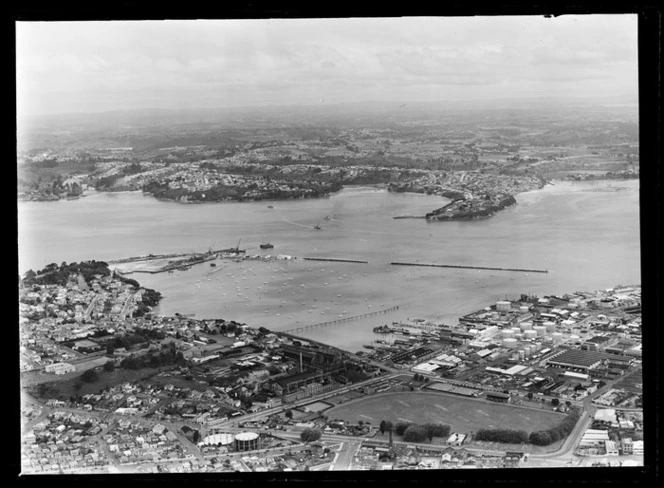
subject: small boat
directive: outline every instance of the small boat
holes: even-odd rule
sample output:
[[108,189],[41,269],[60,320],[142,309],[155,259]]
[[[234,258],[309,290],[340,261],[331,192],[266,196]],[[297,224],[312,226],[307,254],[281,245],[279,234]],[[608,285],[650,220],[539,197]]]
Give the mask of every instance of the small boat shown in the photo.
[[214,263],[210,263],[211,268],[212,267],[216,267],[216,264]]
[[271,209],[275,208],[271,205],[268,205],[267,208]]
[[329,220],[327,221],[331,220],[331,217],[328,215],[324,217],[324,220]]
[[322,228],[321,229],[320,225],[316,224],[313,228],[316,230],[321,230]]
[[260,243],[260,248],[263,249],[269,249],[274,248],[274,245],[270,243],[262,243],[261,245]]

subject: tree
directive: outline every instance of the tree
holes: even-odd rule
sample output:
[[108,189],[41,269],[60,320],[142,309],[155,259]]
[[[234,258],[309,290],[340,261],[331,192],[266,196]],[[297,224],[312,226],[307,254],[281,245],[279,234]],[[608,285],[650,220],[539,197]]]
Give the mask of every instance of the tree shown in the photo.
[[103,370],[106,372],[110,372],[114,371],[115,367],[115,365],[113,361],[107,361],[103,366]]
[[551,403],[554,407],[557,407],[559,405],[560,401],[556,398],[552,398]]
[[532,400],[533,396],[533,393],[532,392],[528,392],[527,397],[527,398]]
[[84,372],[81,376],[81,378],[83,381],[91,383],[97,380],[99,376],[96,370],[93,368],[94,369],[89,369]]
[[422,442],[427,439],[428,435],[426,427],[416,424],[410,424],[405,430],[403,434],[403,440],[407,442]]
[[312,442],[316,441],[320,439],[322,435],[322,433],[320,430],[307,428],[307,429],[303,430],[300,436],[301,440],[304,442]]
[[292,410],[288,409],[290,410],[286,410],[285,414],[284,414],[286,418],[291,419],[293,418],[293,414]]
[[448,437],[450,434],[451,426],[444,424],[439,424],[427,423],[425,426],[430,441],[434,437]]
[[385,429],[389,434],[389,443],[391,447],[393,443],[393,433],[394,427],[391,421],[386,421],[385,424]]
[[385,425],[386,427],[386,421],[382,419],[379,425],[379,430],[382,436],[384,434],[386,430]]
[[410,422],[397,422],[395,426],[394,427],[394,432],[398,435],[403,436],[406,430],[411,424]]

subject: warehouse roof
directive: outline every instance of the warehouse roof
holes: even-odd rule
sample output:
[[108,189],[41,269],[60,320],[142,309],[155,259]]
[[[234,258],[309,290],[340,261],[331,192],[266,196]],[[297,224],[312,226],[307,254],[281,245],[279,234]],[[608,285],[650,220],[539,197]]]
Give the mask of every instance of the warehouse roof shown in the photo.
[[614,356],[609,354],[598,352],[571,349],[549,359],[548,362],[552,363],[565,364],[576,366],[583,366],[588,367],[598,362]]

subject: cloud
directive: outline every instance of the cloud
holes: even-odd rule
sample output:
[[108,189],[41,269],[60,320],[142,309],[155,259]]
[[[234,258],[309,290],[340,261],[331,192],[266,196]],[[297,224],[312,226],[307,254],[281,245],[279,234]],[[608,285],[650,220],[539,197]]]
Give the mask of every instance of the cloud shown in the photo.
[[17,24],[17,92],[23,106],[54,106],[43,101],[55,95],[68,100],[72,111],[97,109],[105,97],[116,100],[117,108],[130,107],[163,95],[160,105],[204,99],[207,92],[220,104],[267,98],[276,103],[301,103],[300,93],[332,93],[340,101],[378,95],[401,99],[413,95],[440,96],[440,92],[462,97],[464,85],[468,96],[511,96],[517,87],[529,86],[533,90],[565,90],[570,81],[612,80],[601,87],[602,94],[636,89],[636,20],[634,16],[600,16],[526,17],[508,17],[352,19],[285,19],[265,20],[123,22],[53,22]]

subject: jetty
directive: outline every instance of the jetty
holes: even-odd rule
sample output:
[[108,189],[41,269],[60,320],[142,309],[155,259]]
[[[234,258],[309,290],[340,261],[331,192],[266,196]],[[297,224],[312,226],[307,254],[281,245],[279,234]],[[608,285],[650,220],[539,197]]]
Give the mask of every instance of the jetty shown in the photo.
[[340,318],[335,320],[304,326],[283,331],[287,333],[294,333],[302,331],[309,330],[321,327],[325,327],[339,324],[362,319],[379,315],[393,312],[399,309],[398,305],[384,309],[358,315]]
[[412,263],[408,262],[391,262],[390,265],[405,266],[436,267],[445,268],[471,269],[482,270],[507,271],[516,272],[541,273],[548,273],[548,270],[530,269],[512,268],[494,267],[472,266],[459,265],[441,264]]
[[303,257],[302,260],[311,261],[339,262],[358,263],[367,264],[368,262],[369,261],[361,260],[350,259],[336,258],[321,258]]

